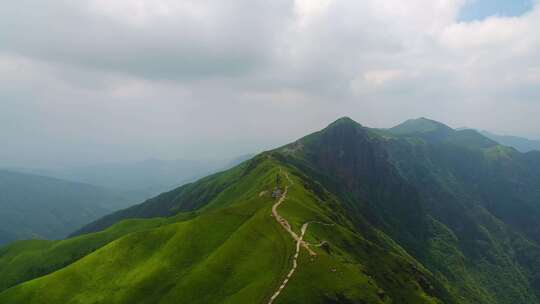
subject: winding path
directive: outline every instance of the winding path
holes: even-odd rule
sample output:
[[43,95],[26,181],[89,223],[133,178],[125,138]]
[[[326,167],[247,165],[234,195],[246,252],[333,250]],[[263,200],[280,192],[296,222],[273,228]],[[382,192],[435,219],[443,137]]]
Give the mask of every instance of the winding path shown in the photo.
[[[301,228],[301,232],[300,236],[295,233],[292,229],[291,226],[287,220],[278,214],[277,208],[284,202],[287,196],[289,186],[286,186],[284,192],[278,200],[272,207],[272,215],[276,220],[292,237],[296,242],[296,250],[293,259],[293,264],[291,269],[277,290],[268,301],[268,304],[272,304],[286,286],[292,276],[296,270],[298,265],[298,258],[301,247],[304,247],[312,257],[317,255],[309,246],[309,244],[304,241],[303,238],[308,227],[310,222],[304,223]],[[286,172],[285,175],[290,184],[293,185],[293,181],[289,177]]]

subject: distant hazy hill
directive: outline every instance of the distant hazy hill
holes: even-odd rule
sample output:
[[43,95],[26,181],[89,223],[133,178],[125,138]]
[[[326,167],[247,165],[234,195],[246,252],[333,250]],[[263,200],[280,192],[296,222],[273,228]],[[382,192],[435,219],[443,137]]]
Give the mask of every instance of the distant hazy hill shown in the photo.
[[481,134],[503,145],[513,147],[522,152],[527,152],[535,150],[540,152],[540,140],[532,140],[527,138],[514,136],[503,135],[499,135],[486,131],[480,131]]
[[104,163],[88,166],[74,167],[66,169],[50,170],[43,170],[16,168],[10,168],[9,170],[52,177],[94,185],[121,191],[133,200],[133,204],[184,184],[218,171],[228,169],[253,156],[254,155],[246,155],[234,159],[212,160],[205,161],[199,160],[166,160],[152,159],[136,162],[114,163]]
[[41,176],[0,170],[0,244],[23,238],[62,238],[76,229],[114,210],[127,206],[128,202],[123,196],[106,189],[85,184],[77,183]]
[[388,130],[366,128],[348,118],[341,118],[323,129],[277,149],[265,152],[229,170],[212,175],[162,194],[141,204],[111,214],[85,227],[76,237],[54,242],[21,241],[0,249],[0,303],[127,303],[209,303],[428,304],[540,304],[540,152],[521,153],[485,137],[473,130],[454,130],[443,124],[425,118],[412,120]]
[[0,231],[0,246],[11,242],[17,240],[17,236],[15,233],[11,233],[6,231]]

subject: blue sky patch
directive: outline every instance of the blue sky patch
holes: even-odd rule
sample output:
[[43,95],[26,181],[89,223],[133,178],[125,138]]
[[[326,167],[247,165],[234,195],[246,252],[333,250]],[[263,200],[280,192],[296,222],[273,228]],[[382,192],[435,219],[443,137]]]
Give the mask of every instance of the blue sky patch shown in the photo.
[[462,9],[458,17],[458,20],[467,22],[469,21],[482,20],[488,17],[496,15],[501,16],[520,16],[533,8],[533,0],[468,0],[468,2]]

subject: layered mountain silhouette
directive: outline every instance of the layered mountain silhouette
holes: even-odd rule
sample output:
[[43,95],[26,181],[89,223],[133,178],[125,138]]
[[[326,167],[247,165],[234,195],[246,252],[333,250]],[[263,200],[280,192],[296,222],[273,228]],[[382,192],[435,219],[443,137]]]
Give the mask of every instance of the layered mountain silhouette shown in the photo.
[[501,135],[486,131],[480,131],[481,134],[506,146],[511,146],[524,153],[532,151],[540,151],[540,140],[535,140],[522,137],[506,135]]
[[31,174],[18,173],[0,169],[0,245],[17,239],[38,238],[61,239],[87,223],[126,206],[130,201],[118,192],[99,187]]
[[182,159],[172,160],[149,159],[135,162],[111,163],[99,163],[93,165],[51,169],[47,170],[26,168],[6,168],[6,170],[28,174],[44,176],[111,189],[130,199],[129,204],[122,205],[125,207],[155,196],[163,192],[216,172],[231,168],[254,156],[247,154],[231,159],[204,160],[186,160]]
[[109,215],[83,228],[68,239],[60,241],[20,241],[0,249],[0,303],[450,303],[521,304],[540,303],[540,174],[540,152],[521,153],[487,138],[473,130],[455,130],[441,123],[423,118],[409,121],[390,129],[375,129],[364,127],[348,118],[341,118],[324,129],[282,147],[262,153],[229,170],[218,173],[160,195],[141,204]]

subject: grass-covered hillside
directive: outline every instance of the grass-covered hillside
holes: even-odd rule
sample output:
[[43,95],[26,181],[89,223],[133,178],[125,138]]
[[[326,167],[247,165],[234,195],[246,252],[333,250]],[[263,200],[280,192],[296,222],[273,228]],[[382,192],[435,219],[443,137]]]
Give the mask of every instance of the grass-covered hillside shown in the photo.
[[[275,303],[339,303],[344,302],[387,303],[392,299],[422,303],[441,303],[438,297],[452,299],[445,289],[431,274],[382,233],[371,226],[361,233],[356,230],[335,198],[323,189],[313,191],[314,184],[299,172],[274,159],[270,154],[264,154],[224,175],[241,176],[208,202],[198,213],[189,216],[121,222],[104,231],[53,243],[20,242],[4,249],[0,254],[2,271],[20,263],[17,269],[35,271],[37,278],[0,292],[0,303],[179,303],[265,303],[277,290],[291,266],[295,242],[271,215],[271,210],[276,201],[271,195],[278,180],[282,188],[288,186],[287,197],[278,210],[290,223],[294,231],[300,232],[300,226],[311,221],[305,236],[316,256],[310,256],[307,250],[300,250],[297,271]],[[37,273],[48,262],[58,268]],[[204,179],[199,186],[210,191],[212,187]],[[125,231],[130,225],[136,231]],[[67,257],[58,262],[58,256]],[[3,283],[7,287],[14,283]]]
[[262,154],[234,168],[163,194],[142,204],[110,215],[82,229],[72,238],[61,241],[21,241],[0,249],[0,303],[401,303],[540,304],[540,252],[537,227],[529,225],[538,218],[540,159],[536,154],[522,154],[475,134],[459,132],[433,121],[409,121],[401,131],[368,129],[344,117],[325,129],[283,147]]

